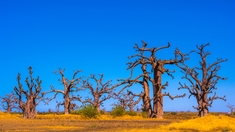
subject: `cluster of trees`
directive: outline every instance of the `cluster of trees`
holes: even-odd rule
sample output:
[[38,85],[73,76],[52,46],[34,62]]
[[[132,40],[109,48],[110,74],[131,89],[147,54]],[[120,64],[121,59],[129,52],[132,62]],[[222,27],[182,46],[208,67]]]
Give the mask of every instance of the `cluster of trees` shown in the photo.
[[[188,54],[183,54],[180,50],[176,48],[174,54],[174,58],[167,60],[159,59],[156,54],[159,50],[163,50],[171,47],[169,42],[167,46],[148,48],[146,43],[142,41],[142,47],[137,44],[134,47],[137,53],[129,57],[130,60],[134,60],[127,63],[127,69],[130,70],[130,77],[123,79],[118,79],[118,83],[114,85],[111,84],[111,80],[105,82],[103,79],[105,75],[93,75],[93,74],[86,78],[78,75],[81,71],[74,71],[72,79],[65,78],[64,69],[59,69],[53,73],[60,75],[59,83],[63,84],[64,89],[62,90],[57,89],[52,85],[50,91],[42,92],[42,86],[41,88],[42,80],[38,77],[34,79],[32,67],[28,67],[29,75],[25,80],[27,88],[23,88],[21,81],[21,76],[19,72],[17,78],[18,86],[14,87],[14,92],[2,98],[2,103],[6,105],[3,108],[10,112],[12,108],[19,108],[22,112],[24,118],[35,118],[36,114],[36,106],[42,101],[47,105],[51,100],[55,99],[58,94],[62,94],[64,98],[64,102],[58,102],[57,106],[64,105],[64,114],[69,114],[74,109],[78,107],[73,101],[79,101],[83,103],[88,103],[94,106],[99,113],[100,111],[100,107],[103,102],[111,98],[118,100],[118,102],[112,105],[116,106],[120,106],[126,109],[127,107],[131,111],[133,111],[136,104],[138,104],[142,99],[142,110],[146,112],[148,118],[163,118],[163,97],[166,96],[172,99],[184,97],[186,94],[173,96],[169,93],[163,92],[168,85],[168,82],[162,84],[162,75],[166,74],[173,78],[172,74],[174,71],[165,68],[166,65],[174,65],[180,68],[184,76],[182,77],[190,83],[186,84],[179,83],[180,85],[179,89],[187,89],[189,93],[189,98],[192,96],[196,98],[198,106],[192,106],[197,109],[199,117],[207,115],[209,111],[208,107],[212,105],[213,101],[217,99],[225,100],[225,96],[221,97],[217,96],[215,92],[218,81],[227,79],[218,75],[217,73],[220,69],[219,63],[227,61],[220,58],[213,63],[208,64],[207,57],[211,53],[203,49],[210,44],[196,45],[197,49],[192,51]],[[199,66],[189,67],[187,63],[190,59],[189,58],[192,53],[198,54],[200,58]],[[143,89],[141,93],[134,93],[130,90],[124,91],[125,89],[134,85],[134,84],[141,85]],[[89,90],[92,98],[88,97],[84,99],[80,96],[75,94],[82,90]],[[134,78],[134,70],[138,70],[142,73]],[[52,98],[44,97],[49,93],[55,93]],[[114,90],[121,86],[121,89],[117,92]],[[150,90],[154,91],[151,97],[150,95]],[[208,96],[213,93],[211,97]]]

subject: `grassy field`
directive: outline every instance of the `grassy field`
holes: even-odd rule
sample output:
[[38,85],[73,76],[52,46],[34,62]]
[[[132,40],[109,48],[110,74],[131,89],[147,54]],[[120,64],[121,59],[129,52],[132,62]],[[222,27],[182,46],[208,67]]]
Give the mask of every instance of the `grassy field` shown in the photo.
[[60,132],[64,131],[75,132],[82,132],[86,131],[90,132],[94,131],[105,132],[114,131],[118,132],[123,131],[141,132],[166,131],[185,132],[192,131],[190,132],[208,131],[235,132],[235,118],[230,117],[223,115],[211,115],[201,118],[197,118],[197,113],[166,113],[163,119],[151,119],[143,118],[140,116],[126,116],[114,118],[109,115],[102,115],[95,119],[84,119],[78,115],[55,115],[53,114],[37,115],[36,119],[23,119],[21,115],[17,114],[10,114],[0,113],[0,131],[8,132],[15,131],[23,132],[21,131],[29,132],[27,131],[50,132]]

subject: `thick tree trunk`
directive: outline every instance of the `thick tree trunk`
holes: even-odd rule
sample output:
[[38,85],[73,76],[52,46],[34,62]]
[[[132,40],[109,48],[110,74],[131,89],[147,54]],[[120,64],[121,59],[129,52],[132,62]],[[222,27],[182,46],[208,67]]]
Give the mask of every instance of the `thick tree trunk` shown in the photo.
[[11,112],[11,108],[9,103],[7,103],[7,113],[10,114]]
[[207,116],[209,112],[208,110],[207,101],[206,103],[207,98],[207,94],[204,94],[204,96],[201,96],[204,98],[196,98],[199,99],[198,104],[199,108],[199,112],[198,115],[200,117]]
[[153,105],[153,111],[155,115],[156,118],[163,118],[163,96],[160,95],[162,95],[161,80],[162,74],[160,70],[163,70],[160,68],[156,67],[154,70],[154,79],[156,84],[154,85],[153,86],[153,94],[154,98]]
[[23,114],[23,118],[27,118],[31,119],[35,118],[37,113],[36,110],[36,106],[31,99],[29,99],[24,107],[24,109],[22,109]]
[[68,94],[65,94],[64,99],[64,114],[70,114],[70,99]]
[[100,112],[100,105],[99,104],[95,106],[96,109],[99,114]]
[[99,96],[100,98],[99,93],[96,93],[94,97],[94,102],[95,102],[94,106],[96,109],[99,114],[100,112],[100,107]]
[[152,109],[150,99],[149,93],[149,89],[147,80],[144,80],[143,86],[144,84],[144,90],[145,94],[143,98],[144,99],[143,102],[145,110],[149,119],[150,118],[152,117]]

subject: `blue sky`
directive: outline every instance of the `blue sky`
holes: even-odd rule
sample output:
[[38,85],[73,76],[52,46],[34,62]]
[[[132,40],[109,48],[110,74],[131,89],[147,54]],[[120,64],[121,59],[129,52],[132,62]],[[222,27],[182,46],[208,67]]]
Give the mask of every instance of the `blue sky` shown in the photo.
[[[82,70],[81,76],[89,76],[91,73],[96,74],[103,73],[106,80],[113,80],[113,84],[117,78],[125,78],[129,76],[129,71],[126,71],[128,59],[127,57],[135,53],[133,47],[135,43],[141,44],[141,40],[147,41],[149,47],[155,47],[166,45],[170,42],[171,48],[160,51],[156,54],[163,59],[168,59],[174,57],[173,52],[177,46],[184,53],[196,48],[196,44],[204,44],[209,42],[210,46],[206,48],[212,54],[208,60],[210,64],[218,58],[228,58],[228,62],[221,64],[220,76],[228,77],[228,80],[219,82],[217,94],[222,96],[227,95],[227,102],[221,101],[214,101],[211,111],[230,111],[226,106],[229,103],[234,105],[235,95],[235,79],[234,75],[235,71],[234,67],[235,27],[235,2],[231,0],[223,1],[217,0],[205,1],[201,0],[195,1],[175,0],[165,1],[159,1],[151,0],[147,1],[133,0],[105,0],[97,1],[93,0],[81,1],[45,1],[2,1],[0,3],[0,57],[1,61],[0,70],[1,91],[0,96],[10,93],[17,84],[16,77],[19,71],[22,75],[22,84],[28,73],[27,68],[32,65],[35,76],[40,76],[43,82],[42,86],[44,91],[48,91],[52,85],[61,90],[62,88],[58,81],[59,76],[51,73],[58,68],[66,68],[65,75],[70,78],[72,75],[73,70]],[[196,105],[196,101],[194,98],[190,99],[185,98],[172,101],[165,97],[164,110],[169,111],[194,111],[191,105]],[[176,71],[174,80],[164,75],[163,82],[168,81],[170,86],[165,90],[175,94],[186,93],[188,96],[188,91],[184,90],[178,91],[179,82],[182,75],[177,67],[170,67]],[[55,109],[53,101],[49,106],[45,106],[41,103],[37,109],[47,111],[48,108]],[[104,104],[107,110],[111,110],[112,99]],[[198,58],[192,56],[191,65],[198,62]],[[133,91],[140,91],[141,87],[137,85],[131,88]],[[57,100],[61,100],[62,96],[58,96]]]

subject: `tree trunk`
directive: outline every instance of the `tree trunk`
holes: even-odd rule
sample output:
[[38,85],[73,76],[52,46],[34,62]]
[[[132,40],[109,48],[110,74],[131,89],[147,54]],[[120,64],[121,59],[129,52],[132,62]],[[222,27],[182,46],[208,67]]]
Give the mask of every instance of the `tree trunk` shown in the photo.
[[145,95],[144,94],[143,100],[144,108],[147,114],[148,118],[151,118],[152,116],[152,111],[150,99],[149,93],[149,89],[147,80],[145,78],[143,85],[144,85],[144,89]]
[[64,114],[70,114],[70,101],[69,94],[65,94],[64,97]]
[[154,98],[153,105],[154,105],[153,110],[156,118],[163,118],[163,96],[161,96],[162,94],[161,82],[162,74],[160,70],[164,70],[163,69],[158,67],[159,63],[156,68],[154,70],[154,79],[156,84],[154,85],[153,86],[153,94]]
[[7,103],[7,113],[10,114],[11,112],[11,108],[10,103]]
[[95,106],[96,109],[99,114],[100,112],[100,105],[99,104]]
[[33,99],[28,99],[28,100],[25,105],[23,109],[22,110],[23,114],[23,118],[27,118],[31,119],[35,118],[37,113],[36,112],[36,106],[34,102],[34,101],[31,100]]
[[198,107],[199,111],[198,116],[200,117],[207,116],[209,112],[208,109],[207,103],[205,99],[207,98],[207,95],[204,95],[204,99],[200,99],[198,102]]

